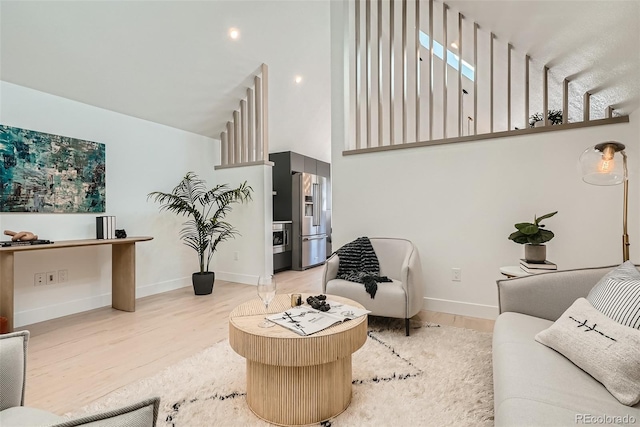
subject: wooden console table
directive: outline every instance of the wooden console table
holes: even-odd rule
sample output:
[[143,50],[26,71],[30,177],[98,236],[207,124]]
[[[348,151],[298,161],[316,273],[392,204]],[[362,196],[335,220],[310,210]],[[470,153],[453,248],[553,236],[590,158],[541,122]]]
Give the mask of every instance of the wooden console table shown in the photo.
[[0,316],[7,318],[9,332],[13,331],[14,313],[14,254],[18,252],[38,250],[47,250],[88,246],[112,245],[112,307],[119,310],[131,312],[135,311],[135,242],[152,240],[154,237],[142,236],[140,237],[131,237],[120,239],[91,239],[60,241],[50,244],[4,247],[0,248]]

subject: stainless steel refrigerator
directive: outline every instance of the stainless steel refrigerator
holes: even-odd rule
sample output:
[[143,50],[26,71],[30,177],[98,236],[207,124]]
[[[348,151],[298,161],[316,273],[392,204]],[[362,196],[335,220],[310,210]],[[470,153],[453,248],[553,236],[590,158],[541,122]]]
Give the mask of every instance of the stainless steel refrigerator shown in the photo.
[[293,226],[294,234],[292,260],[294,269],[301,270],[324,263],[326,259],[326,243],[327,233],[326,225],[327,199],[327,179],[323,177],[307,173],[296,173],[292,174],[293,184]]

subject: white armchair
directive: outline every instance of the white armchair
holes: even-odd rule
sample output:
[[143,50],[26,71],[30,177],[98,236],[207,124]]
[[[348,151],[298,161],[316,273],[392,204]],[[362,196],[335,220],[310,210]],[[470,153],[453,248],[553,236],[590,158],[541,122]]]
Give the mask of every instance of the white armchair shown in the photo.
[[366,309],[370,310],[372,315],[405,319],[405,334],[409,336],[409,319],[420,311],[423,305],[424,287],[420,260],[417,249],[410,240],[391,238],[371,238],[370,240],[379,262],[381,276],[386,276],[393,281],[378,283],[378,289],[374,299],[365,291],[364,285],[336,278],[339,264],[339,258],[337,254],[332,255],[325,264],[322,285],[323,292],[348,298],[362,304]]
[[66,427],[86,426],[101,427],[155,427],[159,408],[159,397],[152,398],[118,409],[102,413],[69,420],[43,410],[26,407],[24,405],[26,370],[28,331],[21,331],[8,334],[0,334],[0,427],[22,427],[33,426]]

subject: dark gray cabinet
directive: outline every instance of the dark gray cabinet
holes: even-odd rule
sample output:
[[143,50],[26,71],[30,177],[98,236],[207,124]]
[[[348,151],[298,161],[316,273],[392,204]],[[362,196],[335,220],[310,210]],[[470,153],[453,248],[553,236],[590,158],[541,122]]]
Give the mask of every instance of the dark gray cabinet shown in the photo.
[[273,189],[276,193],[273,199],[273,221],[291,221],[293,216],[292,195],[293,190],[291,177],[294,172],[304,172],[328,178],[329,195],[327,197],[328,210],[331,208],[330,195],[330,164],[319,160],[315,159],[293,152],[270,153],[269,160],[275,163],[272,171],[273,183]]
[[315,159],[304,156],[304,172],[307,173],[314,174],[312,175],[317,175],[317,162],[319,162]]
[[287,152],[283,153],[277,153],[280,154],[288,155],[290,159],[290,172],[305,172],[305,156],[297,153],[291,152]]
[[317,160],[317,175],[329,178],[330,176],[330,164],[319,160]]

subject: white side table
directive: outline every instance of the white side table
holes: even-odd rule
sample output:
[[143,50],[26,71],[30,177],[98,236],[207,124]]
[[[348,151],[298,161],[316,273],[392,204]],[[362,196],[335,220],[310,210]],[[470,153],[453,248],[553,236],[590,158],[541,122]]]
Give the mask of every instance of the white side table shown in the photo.
[[529,273],[520,268],[520,266],[502,266],[504,267],[500,267],[500,273],[507,277],[507,278],[520,277],[531,275],[531,273]]

